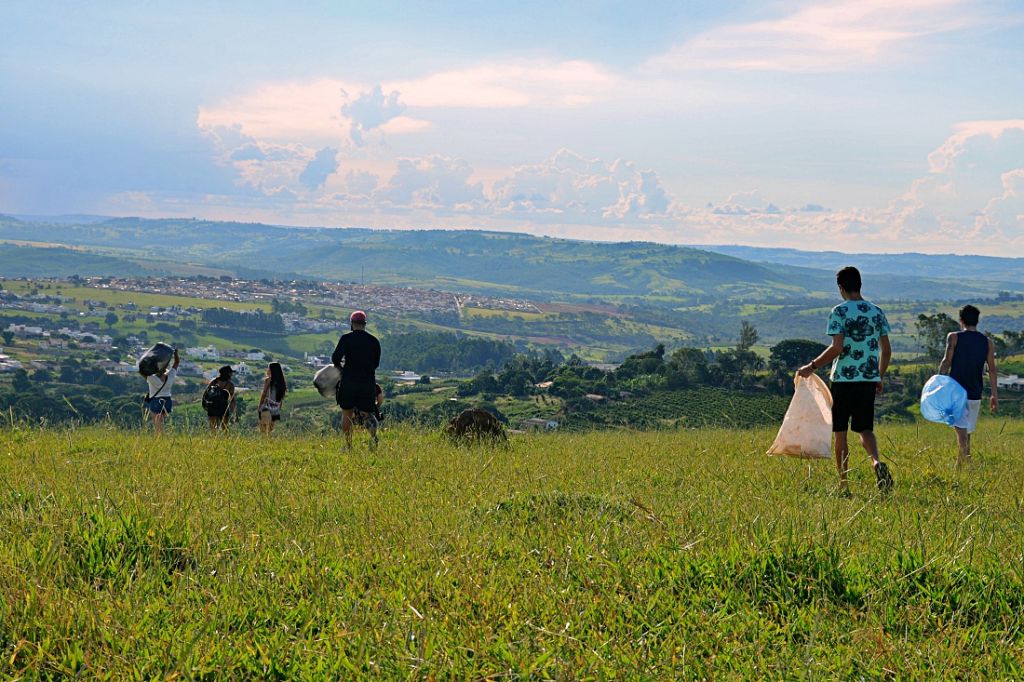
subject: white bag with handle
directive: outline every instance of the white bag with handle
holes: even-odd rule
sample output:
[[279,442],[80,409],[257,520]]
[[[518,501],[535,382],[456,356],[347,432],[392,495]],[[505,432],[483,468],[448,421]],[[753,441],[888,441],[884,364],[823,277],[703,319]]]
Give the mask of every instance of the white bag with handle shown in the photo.
[[795,392],[784,418],[782,425],[775,440],[767,454],[772,455],[784,455],[810,459],[831,457],[832,425],[832,397],[829,389],[822,379],[813,373],[806,379],[796,375],[795,380]]
[[333,365],[328,365],[319,369],[316,373],[313,381],[315,386],[322,397],[329,399],[335,398],[335,392],[341,380],[341,371]]

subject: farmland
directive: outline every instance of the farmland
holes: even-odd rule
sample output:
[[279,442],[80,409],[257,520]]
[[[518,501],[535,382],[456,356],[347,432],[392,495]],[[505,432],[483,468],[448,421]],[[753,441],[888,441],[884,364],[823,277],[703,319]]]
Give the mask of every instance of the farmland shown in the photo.
[[985,418],[976,437],[977,464],[968,476],[953,472],[952,434],[935,425],[882,426],[878,435],[898,485],[888,498],[876,494],[862,453],[855,452],[851,499],[836,495],[833,464],[766,458],[773,429],[566,433],[515,437],[507,448],[453,447],[428,430],[388,429],[377,452],[368,452],[363,435],[351,452],[342,452],[337,437],[292,433],[264,441],[247,432],[220,438],[179,433],[162,439],[103,426],[70,431],[6,426],[0,458],[0,677],[460,679],[639,678],[647,679],[766,678],[1020,678],[1024,672],[1024,588],[1020,571],[1024,533],[1019,508],[1024,482],[1019,460],[1023,423]]

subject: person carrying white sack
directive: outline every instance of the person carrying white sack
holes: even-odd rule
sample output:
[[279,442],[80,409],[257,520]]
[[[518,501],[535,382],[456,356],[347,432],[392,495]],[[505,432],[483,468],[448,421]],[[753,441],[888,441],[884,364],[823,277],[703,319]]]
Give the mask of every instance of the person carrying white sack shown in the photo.
[[837,285],[844,302],[831,309],[826,332],[832,337],[832,344],[817,357],[798,370],[798,375],[805,379],[831,360],[832,424],[835,458],[839,474],[840,493],[848,493],[847,473],[849,468],[848,429],[858,433],[862,446],[871,458],[878,489],[887,493],[893,486],[893,480],[886,464],[880,460],[877,442],[873,429],[875,397],[883,392],[883,380],[891,358],[891,346],[888,338],[890,327],[884,312],[861,296],[861,275],[855,267],[847,266],[837,273]]
[[980,314],[979,309],[972,305],[966,305],[959,312],[960,331],[951,333],[947,336],[945,353],[938,370],[940,374],[947,374],[961,385],[967,392],[968,407],[962,417],[953,424],[959,449],[957,464],[958,468],[971,462],[971,435],[975,430],[982,400],[983,386],[983,370],[987,364],[991,388],[990,411],[995,412],[998,406],[997,373],[993,345],[987,336],[977,330]]

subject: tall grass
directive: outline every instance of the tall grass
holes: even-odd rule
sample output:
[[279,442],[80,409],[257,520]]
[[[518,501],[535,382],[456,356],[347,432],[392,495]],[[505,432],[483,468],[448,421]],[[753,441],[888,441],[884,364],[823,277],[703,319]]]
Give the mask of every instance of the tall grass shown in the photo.
[[1022,423],[988,421],[976,436],[977,464],[968,476],[953,472],[953,434],[937,426],[884,427],[878,434],[898,485],[885,499],[876,493],[865,456],[855,452],[851,499],[837,496],[832,463],[772,459],[762,455],[774,434],[765,429],[551,434],[515,438],[506,449],[451,446],[431,432],[388,430],[374,453],[359,436],[352,452],[343,451],[339,437],[181,434],[163,437],[99,427],[64,431],[7,427],[0,448],[0,678],[276,678],[281,679],[478,678],[1019,678],[1024,676],[1024,601]]

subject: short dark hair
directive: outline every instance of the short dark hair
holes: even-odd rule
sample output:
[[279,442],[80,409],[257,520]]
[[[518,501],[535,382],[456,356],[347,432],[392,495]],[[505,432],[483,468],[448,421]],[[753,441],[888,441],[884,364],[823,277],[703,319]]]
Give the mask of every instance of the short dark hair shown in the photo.
[[978,308],[968,304],[959,310],[959,318],[966,326],[977,326],[980,316],[980,312]]
[[851,293],[859,293],[862,285],[861,275],[858,269],[852,266],[847,266],[837,272],[836,279],[838,286],[844,290]]

